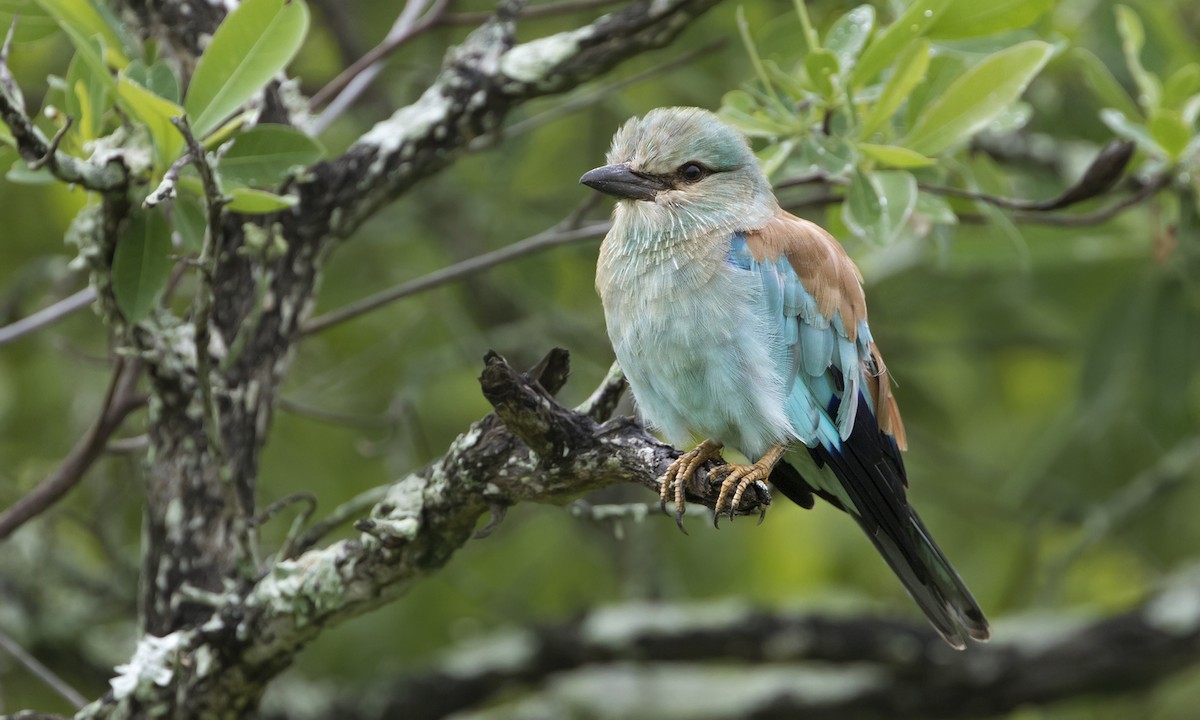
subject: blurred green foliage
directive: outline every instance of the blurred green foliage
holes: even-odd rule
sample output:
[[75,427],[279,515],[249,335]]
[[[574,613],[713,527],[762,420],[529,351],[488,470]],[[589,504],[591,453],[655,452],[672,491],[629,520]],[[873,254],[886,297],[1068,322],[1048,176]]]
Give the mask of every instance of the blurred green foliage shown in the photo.
[[[1195,186],[1200,82],[1200,7],[1185,0],[1030,0],[997,4],[990,14],[967,2],[809,2],[761,1],[718,6],[669,48],[621,65],[605,82],[632,77],[716,38],[730,39],[717,52],[603,97],[583,110],[470,155],[378,214],[336,253],[325,274],[317,313],[540,232],[590,198],[576,178],[601,162],[611,134],[625,118],[665,104],[715,108],[748,133],[776,181],[820,172],[831,184],[790,187],[780,197],[836,232],[865,271],[874,337],[886,354],[910,432],[911,498],[997,625],[996,634],[1033,616],[1113,611],[1132,605],[1170,571],[1197,561],[1200,471],[1192,451],[1200,432],[1200,237]],[[324,633],[283,682],[369,683],[428,663],[450,643],[497,628],[565,617],[617,599],[741,597],[754,604],[917,615],[904,593],[853,524],[828,507],[806,512],[780,502],[761,527],[743,521],[713,533],[698,512],[689,538],[659,517],[620,528],[583,521],[556,507],[517,507],[493,537],[467,545],[448,566],[389,607]],[[262,462],[261,504],[301,490],[315,493],[322,512],[436,457],[452,438],[489,410],[475,381],[489,347],[526,367],[555,345],[570,348],[575,372],[562,397],[569,405],[586,397],[613,360],[592,282],[597,241],[547,251],[394,304],[306,339],[299,348]],[[106,457],[63,504],[0,546],[0,626],[89,697],[104,692],[104,669],[127,658],[134,636],[141,492],[137,454]],[[0,349],[0,506],[7,506],[45,477],[92,421],[104,392],[108,338],[102,323],[89,310]],[[84,286],[62,237],[86,193],[30,177],[11,147],[0,147],[3,260],[0,264],[0,324],[8,323]],[[67,1],[22,5],[47,11],[21,20],[10,64],[31,108],[119,102],[134,117],[152,116],[154,103],[182,100],[151,59],[133,60],[128,38],[115,31],[92,51],[129,55],[110,93],[51,20]],[[1137,143],[1131,176],[1172,175],[1168,189],[1109,221],[1071,227],[916,188],[941,185],[1017,198],[1050,199],[1072,184],[1114,135]],[[420,92],[465,28],[440,28],[418,39],[391,60],[369,93],[319,139],[331,155]],[[350,38],[335,36],[320,3],[291,70],[310,95],[381,37],[397,6],[374,1],[354,4]],[[1190,673],[1143,697],[1017,713],[1018,718],[1191,718],[1200,695],[1200,673]],[[61,707],[60,701],[0,654],[0,710]],[[225,161],[276,152],[320,153],[300,137],[255,138],[247,132]],[[523,21],[522,41],[577,25],[578,16]],[[106,130],[103,117],[88,116],[63,148],[77,150]],[[564,100],[550,97],[522,106],[510,120],[537,118]],[[1058,214],[1095,212],[1128,193],[1121,189]],[[637,487],[605,490],[604,502],[652,500]],[[109,25],[90,15],[72,21],[83,41]],[[289,519],[264,529],[266,546],[280,542]],[[244,186],[272,187],[252,162]],[[828,186],[845,204],[813,204]],[[162,175],[171,153],[159,152],[151,172]],[[136,437],[145,418],[135,415],[123,435]],[[21,2],[0,2],[1,23]],[[455,10],[488,9],[476,0]]]

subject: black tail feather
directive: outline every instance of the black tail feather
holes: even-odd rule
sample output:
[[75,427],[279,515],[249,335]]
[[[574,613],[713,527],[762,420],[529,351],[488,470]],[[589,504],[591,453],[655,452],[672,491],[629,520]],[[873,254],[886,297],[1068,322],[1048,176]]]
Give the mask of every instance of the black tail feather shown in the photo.
[[803,507],[811,508],[816,494],[852,515],[940,634],[955,648],[965,648],[965,636],[984,641],[989,637],[988,623],[974,598],[907,501],[905,472],[898,450],[890,437],[880,432],[865,398],[860,394],[855,426],[840,448],[829,449],[819,445],[808,450],[819,467],[829,465],[854,507],[848,508],[835,496],[808,483],[793,466],[780,462],[770,479],[784,495]]

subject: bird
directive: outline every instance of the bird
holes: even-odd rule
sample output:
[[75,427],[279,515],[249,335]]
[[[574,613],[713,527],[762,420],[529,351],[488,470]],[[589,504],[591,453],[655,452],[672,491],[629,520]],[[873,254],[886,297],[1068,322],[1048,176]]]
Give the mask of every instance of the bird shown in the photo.
[[618,200],[597,261],[596,280],[610,340],[642,417],[677,447],[703,440],[670,464],[660,484],[663,508],[673,496],[681,530],[686,482],[700,466],[730,447],[755,460],[748,464],[726,463],[713,471],[724,477],[714,511],[714,524],[726,507],[731,518],[748,486],[769,480],[785,497],[808,509],[818,496],[853,517],[937,631],[953,648],[964,649],[968,638],[985,642],[991,633],[983,611],[907,500],[907,476],[901,454],[908,444],[887,367],[870,332],[861,273],[840,243],[818,224],[783,211],[747,140],[713,113],[698,107],[657,108],[625,122],[615,134],[604,165],[582,175],[580,183]]

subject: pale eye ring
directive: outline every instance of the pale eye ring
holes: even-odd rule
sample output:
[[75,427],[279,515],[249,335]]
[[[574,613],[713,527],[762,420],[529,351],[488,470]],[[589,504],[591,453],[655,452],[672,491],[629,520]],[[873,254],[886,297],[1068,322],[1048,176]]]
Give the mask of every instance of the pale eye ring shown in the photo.
[[677,172],[677,176],[684,181],[690,183],[696,182],[704,178],[708,173],[707,169],[698,163],[694,162],[688,162],[678,168]]

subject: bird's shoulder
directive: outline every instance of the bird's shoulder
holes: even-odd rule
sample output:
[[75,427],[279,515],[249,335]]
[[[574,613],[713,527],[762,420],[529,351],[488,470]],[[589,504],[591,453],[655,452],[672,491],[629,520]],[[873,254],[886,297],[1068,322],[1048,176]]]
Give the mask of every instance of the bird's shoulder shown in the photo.
[[838,314],[850,339],[854,341],[859,325],[867,320],[866,302],[860,271],[841,245],[831,234],[817,224],[781,209],[761,227],[743,233],[747,249],[757,262],[773,262],[785,257],[804,289],[815,299],[819,313],[832,320]]

